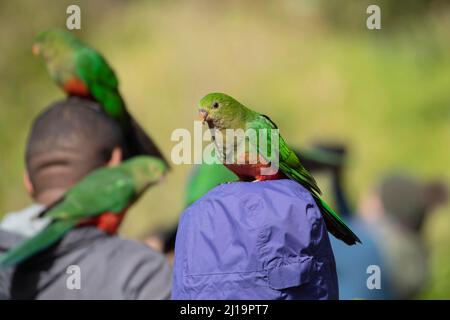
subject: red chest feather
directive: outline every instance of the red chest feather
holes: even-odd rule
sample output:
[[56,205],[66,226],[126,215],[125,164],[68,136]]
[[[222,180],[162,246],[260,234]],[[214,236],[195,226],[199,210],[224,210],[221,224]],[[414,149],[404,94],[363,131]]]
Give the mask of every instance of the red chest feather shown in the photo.
[[[245,181],[249,181],[258,180],[258,181],[271,180],[285,179],[286,177],[280,170],[276,171],[276,173],[274,169],[269,169],[270,166],[261,164],[260,162],[256,164],[226,164],[225,166],[237,175],[241,180]],[[262,171],[263,168],[266,168],[266,172]]]
[[124,217],[126,209],[124,211],[118,214],[107,212],[97,217],[85,220],[79,223],[78,226],[91,225],[95,225],[99,229],[109,234],[116,234],[119,227]]
[[75,78],[71,78],[65,82],[63,86],[63,90],[70,95],[85,97],[90,97],[90,93],[89,90],[83,81],[79,79],[74,77]]
[[232,164],[225,164],[226,167],[233,172],[243,181],[250,181],[259,180],[257,181],[272,180],[285,179],[286,177],[283,173],[275,168],[271,168],[270,164],[265,161],[263,157],[259,156],[252,156],[247,152],[243,152],[236,157],[236,162]]

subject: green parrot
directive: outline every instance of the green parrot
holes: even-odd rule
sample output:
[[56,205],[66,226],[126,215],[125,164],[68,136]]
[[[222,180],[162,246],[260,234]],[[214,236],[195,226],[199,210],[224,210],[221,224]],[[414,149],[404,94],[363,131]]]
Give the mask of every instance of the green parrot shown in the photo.
[[[268,117],[251,110],[233,98],[223,93],[210,93],[201,99],[198,107],[201,118],[213,132],[213,137],[216,144],[217,156],[221,159],[225,166],[237,175],[243,181],[257,181],[289,178],[299,183],[311,193],[317,204],[325,221],[328,230],[337,238],[350,245],[360,242],[359,238],[353,233],[327,203],[320,197],[321,192],[314,178],[303,166],[294,151],[290,149],[282,137],[278,135],[278,149],[276,155],[271,152],[271,130],[278,129],[274,122]],[[259,133],[263,129],[267,130],[265,142],[256,134],[257,140],[253,141],[247,137],[238,141],[233,138],[232,142],[232,149],[226,148],[230,146],[230,140],[227,141],[226,129],[240,129],[244,131],[252,129]],[[270,171],[271,161],[278,154],[279,170]],[[216,136],[219,131],[223,139],[219,141]],[[245,143],[245,149],[235,145]],[[234,151],[230,162],[229,158],[230,150]],[[262,169],[269,169],[262,175]],[[251,163],[249,159],[257,159]],[[251,153],[258,152],[257,156]]]
[[125,134],[129,150],[126,154],[126,158],[136,155],[150,155],[164,159],[156,145],[135,120],[127,110],[125,103],[121,96],[118,88],[119,84],[117,77],[102,55],[81,41],[68,31],[53,29],[39,33],[35,39],[32,48],[34,54],[42,57],[52,78],[63,91],[69,95],[93,99],[101,105],[107,115],[116,120],[121,126]]
[[165,163],[158,158],[149,156],[136,156],[115,167],[106,167],[95,170],[66,192],[62,198],[44,211],[37,219],[45,219],[49,221],[48,225],[36,235],[24,241],[0,257],[0,266],[6,267],[20,263],[55,243],[63,237],[65,233],[77,226],[82,225],[93,218],[103,216],[106,211],[113,216],[120,217],[139,197],[147,188],[161,180],[167,170]]

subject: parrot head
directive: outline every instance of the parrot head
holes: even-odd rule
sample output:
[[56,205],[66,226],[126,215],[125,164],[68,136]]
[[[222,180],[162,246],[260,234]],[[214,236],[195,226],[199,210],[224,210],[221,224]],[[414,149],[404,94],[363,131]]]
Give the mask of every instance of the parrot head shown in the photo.
[[41,56],[46,60],[49,60],[64,52],[69,52],[73,50],[75,46],[79,42],[77,38],[72,34],[70,32],[59,29],[50,29],[52,30],[47,30],[40,33],[35,37],[32,47],[32,51],[34,55]]
[[210,93],[201,99],[199,103],[198,109],[201,120],[205,123],[206,122],[210,128],[224,129],[229,128],[239,128],[244,120],[245,122],[245,117],[249,110],[246,107],[230,96],[223,93]]
[[136,156],[122,163],[123,168],[131,173],[134,178],[136,185],[136,189],[142,192],[148,187],[160,181],[168,170],[168,167],[164,161],[159,158],[150,156]]

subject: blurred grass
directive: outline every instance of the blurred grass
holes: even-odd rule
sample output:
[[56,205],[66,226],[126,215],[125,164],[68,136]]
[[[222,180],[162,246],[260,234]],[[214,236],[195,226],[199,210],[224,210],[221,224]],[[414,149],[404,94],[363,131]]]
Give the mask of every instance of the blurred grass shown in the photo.
[[[351,1],[341,13],[331,5],[322,7],[312,1],[280,1],[268,2],[238,1],[220,2],[194,1],[150,2],[138,1],[126,3],[116,1],[44,1],[0,2],[0,40],[2,44],[0,67],[3,76],[0,80],[0,162],[2,178],[0,182],[0,214],[26,206],[31,202],[22,186],[24,144],[31,121],[45,106],[64,95],[51,82],[41,61],[31,55],[30,44],[34,35],[41,30],[56,26],[64,28],[67,4],[79,3],[82,9],[82,28],[80,36],[102,52],[114,67],[121,81],[121,91],[131,111],[157,140],[168,157],[174,144],[169,137],[174,128],[192,128],[197,100],[210,91],[221,91],[229,93],[255,109],[270,116],[279,126],[284,137],[293,145],[307,145],[315,141],[334,141],[347,143],[351,151],[350,161],[346,175],[348,187],[355,202],[376,183],[383,172],[397,169],[406,170],[421,178],[442,178],[450,183],[450,41],[450,11],[434,7],[426,11],[415,12],[396,23],[389,10],[381,31],[369,31],[365,27],[367,1]],[[150,191],[130,212],[122,229],[123,234],[136,238],[153,226],[173,223],[182,209],[183,189],[189,166],[176,166],[164,184]],[[428,220],[427,238],[431,247],[432,277],[423,298],[450,298],[450,251],[447,245],[450,227],[449,206]]]

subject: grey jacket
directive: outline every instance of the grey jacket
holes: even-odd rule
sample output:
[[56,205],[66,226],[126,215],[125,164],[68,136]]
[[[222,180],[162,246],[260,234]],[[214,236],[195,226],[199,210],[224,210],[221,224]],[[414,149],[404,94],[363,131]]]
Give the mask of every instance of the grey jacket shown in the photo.
[[[13,269],[0,269],[0,298],[21,299],[166,299],[170,298],[171,282],[171,270],[162,255],[153,251],[145,245],[137,242],[123,239],[117,236],[109,236],[93,227],[83,227],[71,231],[56,245],[46,250]],[[0,229],[0,254],[18,243],[22,238],[17,235]]]

